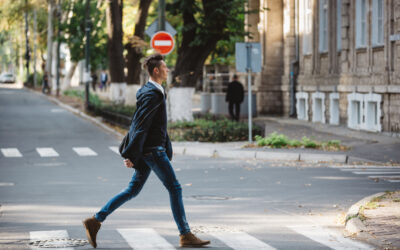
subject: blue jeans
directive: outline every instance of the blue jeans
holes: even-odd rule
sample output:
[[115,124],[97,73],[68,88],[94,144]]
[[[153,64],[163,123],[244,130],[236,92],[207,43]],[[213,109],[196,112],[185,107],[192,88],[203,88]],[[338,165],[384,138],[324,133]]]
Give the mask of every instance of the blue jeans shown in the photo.
[[148,153],[143,156],[143,159],[146,164],[146,166],[135,171],[127,188],[115,196],[97,213],[95,215],[96,220],[103,222],[108,215],[127,201],[137,196],[147,180],[152,169],[169,192],[170,202],[171,207],[174,219],[178,227],[180,234],[185,234],[191,231],[186,220],[184,207],[182,199],[182,189],[180,184],[176,178],[174,171],[163,147],[154,148]]

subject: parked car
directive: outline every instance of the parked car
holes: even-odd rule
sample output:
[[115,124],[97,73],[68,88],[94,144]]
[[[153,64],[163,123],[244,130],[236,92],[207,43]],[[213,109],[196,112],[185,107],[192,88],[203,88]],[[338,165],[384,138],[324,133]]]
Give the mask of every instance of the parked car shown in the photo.
[[15,81],[15,76],[11,73],[2,73],[0,76],[0,82],[3,83],[14,83]]

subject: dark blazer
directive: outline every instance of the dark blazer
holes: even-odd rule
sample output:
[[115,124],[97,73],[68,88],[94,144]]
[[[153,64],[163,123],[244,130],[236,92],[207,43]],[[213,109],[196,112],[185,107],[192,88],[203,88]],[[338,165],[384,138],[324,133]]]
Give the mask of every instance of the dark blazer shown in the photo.
[[[143,87],[139,89],[136,95],[137,100],[136,111],[133,117],[132,122],[130,126],[129,133],[129,144],[121,154],[121,156],[130,160],[134,164],[134,168],[140,168],[144,163],[142,160],[144,145],[146,141],[148,132],[151,126],[155,116],[159,108],[166,108],[161,105],[164,101],[164,96],[162,92],[155,86],[151,83],[147,82]],[[169,159],[172,160],[172,154],[173,154],[171,142],[167,132],[166,137],[167,137],[166,142],[164,146]]]

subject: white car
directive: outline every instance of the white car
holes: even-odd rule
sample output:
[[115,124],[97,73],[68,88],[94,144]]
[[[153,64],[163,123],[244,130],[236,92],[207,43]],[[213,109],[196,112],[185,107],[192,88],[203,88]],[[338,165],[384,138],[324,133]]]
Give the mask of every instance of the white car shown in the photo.
[[15,76],[11,73],[2,73],[0,76],[0,82],[3,83],[14,83],[15,81]]

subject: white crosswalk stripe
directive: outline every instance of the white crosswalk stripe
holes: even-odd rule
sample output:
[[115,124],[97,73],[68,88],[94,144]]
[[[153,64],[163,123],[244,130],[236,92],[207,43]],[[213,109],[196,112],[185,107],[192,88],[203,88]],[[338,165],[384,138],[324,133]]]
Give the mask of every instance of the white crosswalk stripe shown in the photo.
[[111,146],[108,148],[117,154],[120,155],[119,150],[120,149],[116,146]]
[[229,246],[230,248],[240,250],[251,250],[255,249],[266,250],[274,250],[275,248],[267,244],[248,234],[244,232],[216,232],[211,234],[211,235],[215,237]]
[[400,182],[400,167],[390,166],[381,166],[365,165],[367,166],[362,165],[359,165],[355,166],[331,166],[331,168],[339,168],[340,170],[341,171],[346,172],[350,172],[357,175],[366,175],[366,178],[375,180],[377,179],[381,179],[390,182]]
[[339,250],[343,250],[368,249],[374,249],[374,248],[366,244],[349,239],[342,236],[341,233],[329,230],[316,225],[296,225],[292,226],[287,226],[292,230],[309,238],[314,241],[318,242],[333,249]]
[[[30,241],[33,242],[38,241],[42,241],[54,239],[64,239],[69,238],[68,232],[65,230],[55,230],[51,231],[31,231],[30,234]],[[33,246],[31,246],[31,249],[42,249],[61,250],[59,249],[66,250],[72,250],[75,248],[69,248],[71,247],[65,248],[60,247],[52,248],[41,248]]]
[[153,249],[172,250],[176,248],[168,242],[153,229],[149,228],[136,228],[134,229],[117,229],[117,230],[127,242],[130,246],[136,250],[149,250]]
[[46,148],[36,148],[36,150],[41,157],[58,157],[59,155],[54,149],[49,147],[44,147]]
[[2,148],[1,150],[2,154],[6,157],[22,157],[22,155],[18,149],[16,148]]
[[73,149],[78,155],[83,156],[97,156],[97,153],[93,151],[93,150],[88,147],[73,147]]

